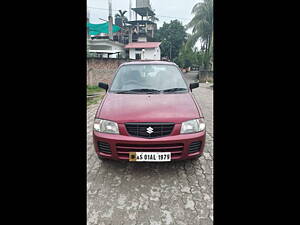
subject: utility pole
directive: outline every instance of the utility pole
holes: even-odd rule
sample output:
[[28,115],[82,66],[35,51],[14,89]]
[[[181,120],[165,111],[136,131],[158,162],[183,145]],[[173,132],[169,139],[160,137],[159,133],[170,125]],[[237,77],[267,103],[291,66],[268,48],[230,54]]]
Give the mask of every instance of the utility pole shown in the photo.
[[170,62],[172,57],[171,52],[172,48],[171,43],[170,41]]
[[90,34],[89,33],[90,31],[88,26],[89,26],[90,13],[88,10],[87,15],[87,39],[90,39]]
[[132,26],[130,26],[129,29],[129,43],[133,42],[132,41]]
[[109,15],[108,19],[109,21],[109,39],[112,40],[113,40],[112,27],[113,22],[112,19],[113,21],[112,14],[112,0],[108,0],[109,8]]
[[129,20],[130,22],[132,18],[131,17],[131,11],[132,5],[131,0],[129,0]]
[[[132,4],[131,0],[129,0],[129,21],[133,20],[132,19],[132,12],[131,7],[132,9]],[[128,40],[130,44],[132,41],[132,26],[130,26],[128,32],[128,39],[130,40]]]

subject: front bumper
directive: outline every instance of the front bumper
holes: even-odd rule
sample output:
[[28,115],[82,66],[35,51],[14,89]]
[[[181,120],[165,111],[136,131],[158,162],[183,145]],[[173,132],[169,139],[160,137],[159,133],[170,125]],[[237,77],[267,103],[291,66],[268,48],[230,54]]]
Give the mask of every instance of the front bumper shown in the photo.
[[[122,135],[111,134],[101,133],[93,130],[93,139],[95,150],[97,155],[105,158],[109,158],[117,160],[129,160],[129,152],[141,152],[145,151],[158,152],[165,152],[163,151],[171,152],[171,160],[180,160],[192,158],[199,156],[203,153],[203,151],[205,144],[205,139],[206,135],[205,131],[199,132],[200,133],[174,135],[150,139],[138,137]],[[104,143],[106,147],[105,152],[99,150],[99,142]],[[191,144],[195,145],[196,141],[198,144],[200,141],[200,148],[191,150]],[[106,150],[109,148],[109,151]]]

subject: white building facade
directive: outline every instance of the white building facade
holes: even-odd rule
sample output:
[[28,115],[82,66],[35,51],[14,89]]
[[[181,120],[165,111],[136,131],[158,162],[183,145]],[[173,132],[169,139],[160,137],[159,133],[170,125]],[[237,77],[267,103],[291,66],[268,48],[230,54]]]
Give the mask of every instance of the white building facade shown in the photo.
[[160,42],[132,42],[125,46],[126,47],[124,48],[129,50],[129,58],[135,60],[161,60],[161,51],[159,46],[160,44]]
[[[126,55],[125,54],[124,44],[117,42],[105,39],[95,39],[91,40],[91,38],[88,42],[89,52],[98,52],[98,53],[103,55],[104,58],[118,58],[118,52],[121,58],[125,58]],[[109,57],[108,55],[109,53]]]

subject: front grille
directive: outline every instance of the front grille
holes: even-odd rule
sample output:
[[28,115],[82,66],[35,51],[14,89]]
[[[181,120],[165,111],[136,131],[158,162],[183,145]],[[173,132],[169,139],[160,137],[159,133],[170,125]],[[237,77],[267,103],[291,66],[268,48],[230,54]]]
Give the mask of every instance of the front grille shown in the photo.
[[125,125],[128,133],[133,136],[147,138],[156,138],[170,135],[174,127],[174,123],[126,123]]
[[119,156],[127,157],[129,156],[129,152],[171,152],[171,155],[174,156],[180,156],[184,148],[184,144],[182,143],[173,143],[171,144],[117,144],[116,147],[117,152]]
[[110,145],[108,143],[104,142],[98,142],[98,148],[99,152],[102,152],[108,154],[112,154],[110,147]]
[[202,142],[200,141],[195,141],[197,142],[192,142],[189,147],[189,153],[194,153],[200,151],[201,146]]

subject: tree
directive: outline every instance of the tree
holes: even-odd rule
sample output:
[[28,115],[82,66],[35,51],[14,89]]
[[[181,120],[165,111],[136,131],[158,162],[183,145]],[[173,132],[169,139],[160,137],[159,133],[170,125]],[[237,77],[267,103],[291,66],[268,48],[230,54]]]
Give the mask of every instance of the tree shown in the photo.
[[125,24],[128,20],[128,19],[125,15],[127,11],[126,10],[122,11],[123,10],[118,10],[119,13],[115,14],[116,19],[118,17],[120,17],[122,20],[122,25],[125,26]]
[[178,57],[180,47],[183,45],[186,40],[187,36],[187,34],[184,27],[180,21],[176,20],[173,20],[168,23],[164,22],[163,26],[159,28],[154,37],[154,41],[158,41],[162,42],[160,46],[161,50],[161,56],[163,57],[167,57],[171,60],[176,59],[174,58]]
[[209,65],[211,61],[212,57],[212,52],[213,38],[212,40],[213,34],[213,1],[211,0],[205,0],[202,2],[200,2],[195,5],[192,10],[192,14],[194,14],[194,16],[192,20],[187,24],[187,28],[192,28],[192,34],[188,41],[189,45],[194,46],[196,42],[200,39],[203,45],[203,48],[205,52],[205,56],[203,62],[206,69]]
[[198,66],[202,66],[203,65],[204,57],[205,53],[202,51],[198,51],[196,48],[194,55],[194,65]]
[[185,44],[183,45],[182,45],[180,49],[179,54],[175,61],[181,68],[186,68],[190,67],[194,65],[199,65],[197,64],[198,56],[198,52],[194,51],[193,50],[189,45]]

